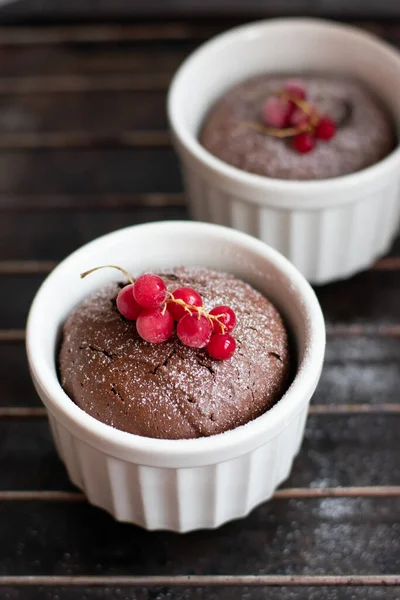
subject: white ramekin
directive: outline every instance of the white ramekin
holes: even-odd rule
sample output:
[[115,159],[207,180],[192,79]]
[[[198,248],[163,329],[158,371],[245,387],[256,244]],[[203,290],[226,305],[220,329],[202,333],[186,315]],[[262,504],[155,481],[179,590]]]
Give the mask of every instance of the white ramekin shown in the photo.
[[[258,240],[234,230],[210,224],[183,222],[161,222],[127,228],[102,237],[86,245],[64,260],[47,278],[39,290],[31,308],[27,328],[27,352],[32,377],[37,391],[47,409],[55,444],[73,483],[83,490],[90,502],[107,510],[117,519],[134,523],[150,529],[166,529],[180,531],[216,527],[229,520],[244,516],[256,505],[270,497],[276,488],[289,474],[293,459],[300,447],[310,399],[318,382],[323,362],[325,339],[324,321],[316,296],[302,275],[281,255]],[[146,271],[180,265],[199,265],[231,272],[244,279],[270,297],[282,312],[295,339],[298,362],[297,374],[285,396],[267,413],[246,425],[226,433],[205,438],[186,440],[165,440],[146,438],[120,431],[98,421],[84,412],[65,394],[58,380],[56,359],[61,326],[70,311],[90,293],[119,275],[111,270],[101,271],[82,281],[78,274],[98,264],[121,264],[134,275]]]
[[373,166],[350,175],[317,181],[288,181],[251,174],[226,164],[209,153],[197,141],[199,127],[213,102],[236,83],[253,75],[265,72],[291,72],[314,71],[343,74],[361,80],[381,97],[392,113],[396,124],[400,125],[400,53],[370,34],[352,27],[313,19],[277,19],[238,27],[205,43],[182,64],[172,82],[168,99],[168,113],[175,145],[182,162],[182,169],[193,216],[197,219],[230,226],[260,238],[284,254],[312,283],[325,283],[335,279],[347,277],[367,267],[388,250],[398,228],[400,203],[400,147],[396,148],[388,157]]

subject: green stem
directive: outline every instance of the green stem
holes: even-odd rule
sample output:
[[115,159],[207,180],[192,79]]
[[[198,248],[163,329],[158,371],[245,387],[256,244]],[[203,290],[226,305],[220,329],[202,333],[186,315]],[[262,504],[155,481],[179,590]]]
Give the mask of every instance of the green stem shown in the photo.
[[121,267],[114,265],[101,265],[103,266],[96,267],[89,270],[80,274],[80,276],[83,280],[86,276],[100,269],[107,268],[113,268],[118,270],[123,273],[131,284],[134,284],[134,281],[130,275],[126,270]]

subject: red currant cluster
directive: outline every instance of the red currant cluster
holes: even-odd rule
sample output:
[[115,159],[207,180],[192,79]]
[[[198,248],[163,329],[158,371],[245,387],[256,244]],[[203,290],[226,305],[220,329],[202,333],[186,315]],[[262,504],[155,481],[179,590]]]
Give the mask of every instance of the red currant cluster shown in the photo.
[[121,315],[127,319],[136,321],[136,329],[141,338],[147,342],[157,344],[167,341],[172,335],[177,321],[176,332],[181,342],[187,346],[197,348],[205,348],[211,357],[218,360],[224,360],[232,357],[236,348],[236,341],[230,334],[236,323],[236,315],[230,307],[222,305],[215,307],[208,312],[204,309],[202,298],[197,291],[189,287],[182,287],[177,289],[172,293],[167,290],[165,283],[161,277],[150,273],[142,275],[134,282],[130,275],[122,268],[114,265],[105,265],[90,270],[81,274],[82,278],[99,269],[110,267],[118,269],[126,275],[130,283],[121,289],[116,300],[117,308]]
[[314,147],[317,140],[328,141],[336,134],[336,123],[328,116],[319,114],[315,106],[307,101],[307,88],[302,82],[295,80],[288,80],[283,89],[275,95],[269,97],[263,106],[261,116],[264,123],[273,129],[264,129],[265,133],[279,137],[291,137],[293,148],[300,153],[310,152]]

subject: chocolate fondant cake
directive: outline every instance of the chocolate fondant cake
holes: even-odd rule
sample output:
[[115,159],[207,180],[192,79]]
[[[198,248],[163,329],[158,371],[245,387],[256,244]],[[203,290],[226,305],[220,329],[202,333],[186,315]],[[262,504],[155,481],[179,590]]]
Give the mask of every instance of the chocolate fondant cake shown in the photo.
[[242,170],[274,178],[297,180],[323,179],[352,173],[376,163],[392,151],[396,143],[393,123],[386,109],[372,93],[358,82],[334,75],[325,76],[315,74],[303,75],[298,78],[307,89],[307,102],[318,109],[319,113],[331,117],[337,126],[336,134],[328,141],[317,143],[312,151],[303,154],[295,151],[290,139],[283,139],[262,133],[251,125],[260,123],[260,117],[266,99],[283,88],[291,75],[266,75],[254,77],[236,86],[219,99],[207,114],[199,135],[199,141],[208,151],[225,162]]
[[201,295],[206,308],[221,304],[229,304],[236,313],[237,321],[235,332],[237,350],[230,360],[221,361],[213,360],[204,350],[183,345],[175,334],[167,341],[159,344],[146,343],[137,333],[135,322],[124,319],[116,309],[116,297],[122,286],[113,283],[89,297],[71,313],[64,326],[59,361],[60,378],[64,390],[77,405],[96,419],[121,430],[148,437],[174,439],[208,436],[234,428],[256,418],[274,405],[281,397],[289,385],[290,360],[287,331],[277,310],[270,301],[247,284],[230,275],[201,268],[180,267],[161,274],[170,292],[181,286],[193,286]]

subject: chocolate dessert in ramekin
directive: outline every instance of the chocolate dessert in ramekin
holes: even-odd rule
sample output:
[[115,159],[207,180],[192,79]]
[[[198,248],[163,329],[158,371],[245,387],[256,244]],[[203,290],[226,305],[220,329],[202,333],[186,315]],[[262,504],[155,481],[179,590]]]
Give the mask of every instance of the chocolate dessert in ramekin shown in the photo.
[[[274,178],[293,180],[325,179],[349,174],[370,166],[381,160],[392,151],[396,143],[393,121],[386,107],[366,86],[351,78],[335,75],[295,74],[282,75],[266,74],[251,78],[233,87],[216,102],[205,118],[199,137],[200,142],[209,152],[229,164],[245,171]],[[286,124],[284,118],[280,121],[278,110],[290,112]],[[291,105],[290,95],[296,103],[296,90],[300,106]],[[307,126],[315,114],[315,128]],[[287,98],[279,99],[279,92],[284,93],[288,89]],[[322,129],[324,123],[331,124],[332,130]],[[279,137],[286,132],[288,137]]]
[[236,341],[236,350],[228,360],[215,360],[204,347],[190,347],[182,343],[175,332],[163,343],[150,343],[142,339],[137,330],[135,321],[124,318],[117,309],[116,300],[122,287],[112,282],[85,299],[83,303],[71,313],[64,325],[59,362],[61,382],[65,391],[76,404],[93,417],[120,430],[152,438],[179,439],[202,437],[220,433],[244,424],[264,413],[279,400],[288,387],[290,364],[288,334],[279,312],[269,300],[250,286],[232,275],[203,268],[189,268],[181,267],[159,273],[171,293],[177,289],[195,289],[201,296],[205,310],[218,306],[229,305],[236,316],[236,324],[232,333]]

